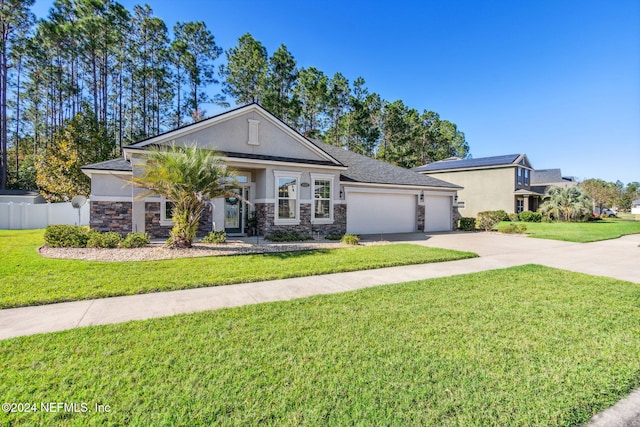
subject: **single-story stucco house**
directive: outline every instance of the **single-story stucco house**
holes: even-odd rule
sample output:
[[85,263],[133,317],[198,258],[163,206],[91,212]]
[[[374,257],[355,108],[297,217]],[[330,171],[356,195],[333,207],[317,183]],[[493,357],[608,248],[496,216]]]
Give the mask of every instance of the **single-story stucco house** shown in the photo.
[[277,230],[293,230],[301,233],[324,236],[330,233],[363,234],[453,230],[458,218],[456,196],[459,186],[304,137],[259,105],[254,103],[221,114],[138,142],[124,148],[122,158],[85,166],[81,170],[91,178],[90,223],[93,230],[125,232],[145,231],[153,237],[167,237],[172,226],[170,202],[159,196],[151,196],[141,200],[137,196],[143,190],[130,184],[128,179],[141,173],[149,150],[162,145],[196,145],[201,148],[215,150],[236,173],[241,186],[237,191],[247,203],[243,203],[237,198],[223,198],[212,200],[201,221],[199,235],[215,229],[238,235],[247,233],[249,216],[256,214],[258,234],[267,234]]

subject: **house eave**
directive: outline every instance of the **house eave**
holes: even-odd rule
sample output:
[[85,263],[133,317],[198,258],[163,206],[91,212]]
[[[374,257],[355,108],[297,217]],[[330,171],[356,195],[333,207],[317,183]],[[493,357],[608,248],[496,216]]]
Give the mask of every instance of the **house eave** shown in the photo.
[[220,158],[232,167],[236,164],[240,163],[247,164],[252,164],[270,166],[286,166],[291,167],[291,166],[307,168],[315,168],[335,170],[346,170],[347,166],[329,165],[325,165],[319,164],[290,161],[265,160],[257,159],[224,156],[223,156]]
[[132,175],[132,171],[125,171],[105,169],[93,169],[81,168],[81,171],[90,178],[95,174],[104,175],[113,175],[126,176],[124,175],[130,176]]
[[525,166],[520,165],[513,163],[509,163],[511,164],[486,166],[470,167],[453,168],[445,169],[429,170],[415,171],[418,173],[428,175],[437,173],[456,172],[462,172],[480,170],[501,169],[514,168],[519,167],[524,169],[533,170],[535,169]]

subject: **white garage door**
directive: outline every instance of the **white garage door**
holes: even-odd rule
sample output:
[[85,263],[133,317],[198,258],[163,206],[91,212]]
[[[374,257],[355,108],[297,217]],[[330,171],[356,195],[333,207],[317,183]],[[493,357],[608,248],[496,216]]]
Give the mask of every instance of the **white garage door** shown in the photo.
[[382,193],[349,192],[347,196],[347,233],[356,234],[367,234],[412,232],[416,230],[417,195]]
[[446,231],[451,231],[452,228],[451,223],[451,202],[452,198],[449,196],[441,196],[427,195],[425,198],[425,232]]

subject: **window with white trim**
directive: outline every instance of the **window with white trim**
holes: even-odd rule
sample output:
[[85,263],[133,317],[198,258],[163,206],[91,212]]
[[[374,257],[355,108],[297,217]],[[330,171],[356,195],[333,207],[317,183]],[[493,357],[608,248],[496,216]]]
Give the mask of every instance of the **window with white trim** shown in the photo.
[[313,218],[316,219],[324,219],[328,220],[331,219],[330,209],[331,207],[331,181],[324,179],[316,179],[314,182],[314,195]]
[[311,173],[312,191],[311,195],[312,201],[312,222],[317,223],[331,223],[333,220],[333,191],[334,175],[328,174],[321,174]]
[[276,194],[275,221],[294,222],[299,221],[299,189],[300,173],[275,172]]
[[166,199],[165,197],[161,197],[160,204],[160,221],[161,225],[173,225],[173,216],[175,204],[171,201]]

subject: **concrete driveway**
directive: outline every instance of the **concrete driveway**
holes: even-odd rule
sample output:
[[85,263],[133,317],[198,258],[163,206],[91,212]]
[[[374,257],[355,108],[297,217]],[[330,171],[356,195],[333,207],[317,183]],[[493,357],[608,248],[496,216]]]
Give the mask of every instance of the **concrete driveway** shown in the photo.
[[640,284],[640,234],[630,235],[615,239],[590,243],[578,243],[532,238],[524,236],[485,232],[472,233],[464,232],[431,234],[417,233],[362,236],[364,241],[382,240],[418,244],[426,246],[476,252],[482,258],[495,260],[496,264],[502,264],[506,266],[528,264],[537,264],[594,275],[610,277]]

